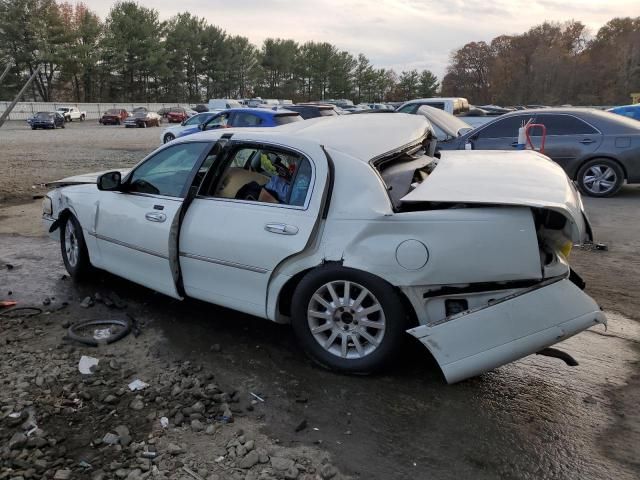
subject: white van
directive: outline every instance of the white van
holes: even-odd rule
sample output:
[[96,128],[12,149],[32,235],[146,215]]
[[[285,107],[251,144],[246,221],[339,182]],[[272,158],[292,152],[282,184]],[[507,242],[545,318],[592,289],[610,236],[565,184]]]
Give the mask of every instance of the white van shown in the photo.
[[404,113],[415,114],[421,106],[425,105],[437,108],[453,115],[460,115],[469,111],[469,103],[466,98],[456,97],[433,97],[431,98],[415,99],[404,103],[396,109],[397,112]]
[[209,111],[219,111],[231,108],[241,108],[243,105],[239,101],[232,99],[209,99],[208,105]]

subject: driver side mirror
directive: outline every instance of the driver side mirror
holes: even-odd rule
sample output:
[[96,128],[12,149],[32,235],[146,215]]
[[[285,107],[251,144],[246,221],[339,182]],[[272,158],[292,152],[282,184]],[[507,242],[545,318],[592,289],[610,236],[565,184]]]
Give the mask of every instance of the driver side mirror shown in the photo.
[[121,180],[121,173],[118,171],[112,171],[101,175],[97,180],[97,186],[99,190],[104,191],[119,191],[122,185]]

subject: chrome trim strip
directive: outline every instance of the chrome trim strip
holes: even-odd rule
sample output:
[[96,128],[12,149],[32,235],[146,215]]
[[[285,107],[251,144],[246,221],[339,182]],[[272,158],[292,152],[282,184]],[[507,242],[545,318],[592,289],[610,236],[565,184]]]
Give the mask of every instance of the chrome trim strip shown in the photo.
[[97,239],[101,240],[121,246],[147,254],[161,258],[167,260],[170,258],[166,255],[150,250],[140,247],[135,246],[125,242],[98,234],[92,231],[86,232]]
[[219,265],[231,267],[254,272],[264,274],[268,272],[268,270],[263,268],[227,261],[189,253],[184,252],[180,252],[179,255],[183,257],[202,261]]

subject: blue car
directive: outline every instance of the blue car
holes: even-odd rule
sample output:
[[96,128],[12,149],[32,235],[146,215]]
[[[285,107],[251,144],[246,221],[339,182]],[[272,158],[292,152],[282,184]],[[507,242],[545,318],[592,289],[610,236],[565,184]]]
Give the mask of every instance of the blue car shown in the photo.
[[224,128],[253,127],[273,127],[303,120],[299,113],[283,109],[279,110],[270,110],[258,108],[233,108],[221,112],[215,115],[210,119],[202,124],[182,130],[176,137],[179,138],[202,131]]
[[633,104],[635,105],[630,105],[615,107],[608,110],[607,111],[628,117],[640,121],[640,104]]

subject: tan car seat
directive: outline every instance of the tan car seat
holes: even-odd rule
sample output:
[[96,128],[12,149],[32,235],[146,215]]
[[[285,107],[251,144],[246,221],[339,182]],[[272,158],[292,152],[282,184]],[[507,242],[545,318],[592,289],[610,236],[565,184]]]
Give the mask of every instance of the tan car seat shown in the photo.
[[215,196],[222,198],[234,198],[241,187],[253,181],[257,182],[259,185],[264,186],[269,181],[269,177],[259,173],[250,171],[239,167],[230,167],[219,186]]

